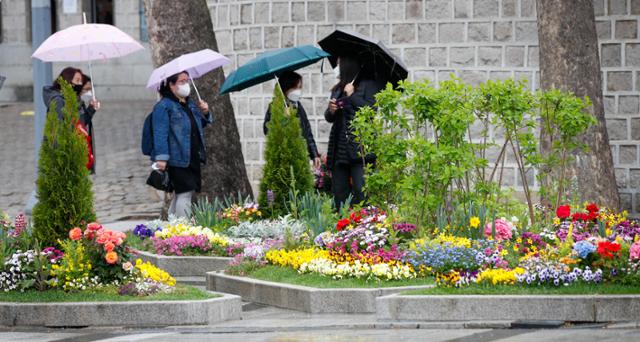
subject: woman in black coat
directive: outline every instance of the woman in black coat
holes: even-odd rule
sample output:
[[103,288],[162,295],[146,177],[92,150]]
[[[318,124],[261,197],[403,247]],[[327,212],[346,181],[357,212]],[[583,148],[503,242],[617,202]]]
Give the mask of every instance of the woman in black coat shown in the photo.
[[[297,115],[300,121],[303,137],[307,143],[309,158],[313,161],[316,168],[320,168],[321,159],[313,135],[312,129],[305,110],[300,100],[303,84],[301,75],[292,71],[285,71],[280,76],[278,81],[285,96],[286,97],[287,105],[297,108]],[[271,117],[270,109],[267,109],[263,126],[263,131],[266,136],[268,132],[267,123],[270,121]],[[270,104],[267,108],[271,108]]]
[[354,57],[342,56],[338,59],[339,77],[339,82],[333,87],[329,105],[325,113],[325,118],[332,126],[330,133],[327,157],[327,164],[332,173],[332,188],[336,209],[340,208],[351,194],[353,203],[362,203],[365,198],[362,190],[364,185],[364,169],[365,159],[360,152],[360,146],[355,140],[351,127],[351,122],[360,108],[375,105],[374,95],[383,88],[380,83],[368,78],[362,71],[361,65]]

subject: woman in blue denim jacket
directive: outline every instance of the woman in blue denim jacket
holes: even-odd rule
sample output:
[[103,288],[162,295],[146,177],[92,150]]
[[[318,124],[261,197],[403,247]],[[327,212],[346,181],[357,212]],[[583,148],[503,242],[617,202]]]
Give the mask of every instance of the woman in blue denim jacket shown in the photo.
[[153,141],[153,149],[152,158],[160,170],[167,170],[175,193],[168,214],[187,217],[194,192],[201,192],[201,166],[206,160],[203,128],[213,120],[207,103],[201,100],[197,103],[189,97],[191,91],[189,81],[189,75],[185,72],[181,72],[166,79],[158,90],[162,98],[155,106],[152,113]]

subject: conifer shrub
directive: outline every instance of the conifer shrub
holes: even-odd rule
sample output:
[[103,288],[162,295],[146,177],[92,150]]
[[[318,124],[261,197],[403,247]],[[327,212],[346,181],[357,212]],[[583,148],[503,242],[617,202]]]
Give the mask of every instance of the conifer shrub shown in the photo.
[[263,173],[258,200],[261,208],[268,214],[273,217],[287,213],[290,192],[302,194],[313,190],[313,177],[309,163],[306,143],[302,135],[302,131],[296,109],[291,106],[285,107],[284,95],[280,87],[275,85],[273,101],[270,105],[271,119],[267,124],[268,132],[266,139],[265,156],[266,163],[263,169]]
[[37,181],[37,194],[38,202],[33,210],[34,228],[34,237],[40,242],[41,246],[53,246],[58,244],[58,240],[65,240],[70,229],[96,220],[93,205],[93,198],[92,185],[89,175],[89,171],[86,166],[88,155],[86,140],[76,131],[76,124],[78,120],[78,102],[76,94],[69,84],[60,79],[62,95],[64,99],[63,120],[59,120],[54,103],[50,105],[45,124],[44,137],[39,154],[39,169]]

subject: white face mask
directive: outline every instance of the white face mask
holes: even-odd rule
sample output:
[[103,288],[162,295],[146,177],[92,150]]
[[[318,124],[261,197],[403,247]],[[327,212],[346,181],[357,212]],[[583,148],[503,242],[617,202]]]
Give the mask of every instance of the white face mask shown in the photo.
[[339,65],[334,68],[333,67],[333,72],[336,79],[340,79],[340,70]]
[[92,91],[87,91],[87,92],[81,95],[81,100],[87,105],[89,105],[90,101],[94,98],[93,97]]
[[182,97],[188,97],[191,91],[190,84],[188,83],[184,83],[186,84],[179,85],[176,92],[177,92],[178,95]]
[[291,90],[287,95],[287,97],[290,101],[294,102],[298,102],[300,99],[302,95],[302,90],[300,89],[293,89],[295,90]]

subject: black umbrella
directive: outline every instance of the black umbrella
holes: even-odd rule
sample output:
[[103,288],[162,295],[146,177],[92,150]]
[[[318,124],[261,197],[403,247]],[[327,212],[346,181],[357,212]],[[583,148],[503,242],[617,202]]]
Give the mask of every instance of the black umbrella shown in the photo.
[[342,30],[337,30],[318,42],[322,49],[333,56],[328,58],[332,66],[336,66],[338,56],[345,55],[355,56],[362,64],[364,70],[373,74],[376,80],[384,82],[391,82],[395,87],[399,81],[407,78],[408,74],[408,70],[400,58],[394,54],[380,41],[358,33]]

